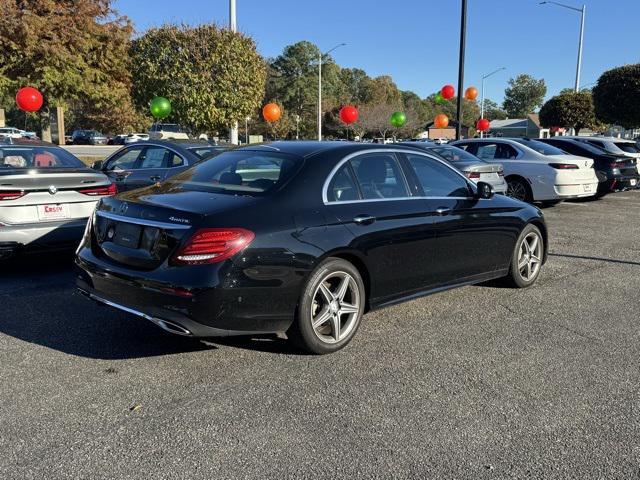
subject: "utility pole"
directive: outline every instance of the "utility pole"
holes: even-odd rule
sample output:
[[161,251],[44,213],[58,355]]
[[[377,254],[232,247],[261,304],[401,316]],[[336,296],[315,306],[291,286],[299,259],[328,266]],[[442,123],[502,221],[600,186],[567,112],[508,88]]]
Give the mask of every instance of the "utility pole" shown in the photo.
[[[484,118],[485,100],[484,91],[485,79],[501,71],[506,69],[506,67],[500,67],[492,72],[484,75],[482,76],[481,87],[481,118]],[[485,132],[480,132],[480,138],[483,138],[483,133]]]
[[461,9],[460,47],[459,58],[458,89],[456,115],[457,119],[456,132],[456,138],[458,141],[461,137],[462,117],[462,106],[463,102],[462,98],[462,94],[464,82],[464,67],[465,55],[466,33],[467,2],[467,0],[462,0]]
[[[236,11],[236,0],[229,0],[229,27],[232,32],[237,32]],[[238,121],[233,121],[229,134],[229,140],[231,144],[238,145]]]
[[318,119],[317,123],[318,127],[318,141],[322,141],[322,66],[323,58],[333,51],[338,48],[346,45],[346,43],[342,43],[335,46],[326,52],[324,53],[319,52],[318,63]]

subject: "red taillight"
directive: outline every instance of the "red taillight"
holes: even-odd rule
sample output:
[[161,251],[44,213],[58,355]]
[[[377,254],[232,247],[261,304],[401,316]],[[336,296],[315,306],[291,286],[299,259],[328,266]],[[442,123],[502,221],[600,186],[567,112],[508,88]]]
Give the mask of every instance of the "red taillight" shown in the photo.
[[551,163],[548,165],[556,169],[579,169],[578,165],[573,164],[555,163]]
[[465,172],[466,177],[470,179],[479,179],[480,177],[480,173],[478,172]]
[[7,200],[14,200],[20,198],[26,194],[24,191],[15,190],[11,191],[4,191],[0,190],[0,201]]
[[97,187],[78,189],[77,191],[83,194],[91,196],[100,196],[115,195],[117,192],[116,186],[113,182],[107,186]]
[[231,257],[243,249],[254,239],[255,235],[253,232],[240,228],[210,228],[198,230],[172,258],[172,263],[182,265],[196,265],[221,262]]

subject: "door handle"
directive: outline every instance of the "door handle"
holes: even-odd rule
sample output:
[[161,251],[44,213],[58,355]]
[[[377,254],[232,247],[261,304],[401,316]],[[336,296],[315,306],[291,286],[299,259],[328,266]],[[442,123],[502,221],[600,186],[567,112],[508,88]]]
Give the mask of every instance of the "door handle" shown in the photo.
[[369,215],[359,215],[353,218],[354,223],[358,224],[359,225],[369,225],[375,222],[376,218],[376,217]]
[[161,180],[161,176],[156,175],[152,175],[154,176],[149,177],[150,180],[154,182],[157,182]]
[[451,208],[445,207],[438,207],[437,209],[436,207],[435,213],[438,215],[446,215],[452,212]]

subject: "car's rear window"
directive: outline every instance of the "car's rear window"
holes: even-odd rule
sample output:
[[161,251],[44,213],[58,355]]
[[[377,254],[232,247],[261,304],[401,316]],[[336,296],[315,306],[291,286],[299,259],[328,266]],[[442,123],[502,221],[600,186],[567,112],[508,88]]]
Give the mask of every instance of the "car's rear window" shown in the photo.
[[221,146],[210,146],[208,147],[198,147],[190,148],[189,150],[196,154],[199,157],[204,159],[209,157],[214,156],[229,149]]
[[166,183],[172,188],[178,187],[183,190],[204,191],[235,194],[260,195],[274,190],[288,180],[300,167],[302,160],[298,157],[282,153],[250,151],[235,151],[223,153],[209,160],[203,162],[170,179]]
[[566,155],[566,152],[556,147],[537,141],[533,140],[517,139],[512,139],[517,142],[530,148],[544,155]]
[[470,153],[460,148],[455,147],[451,146],[441,146],[439,147],[434,147],[429,149],[433,151],[450,162],[480,162],[482,161]]
[[640,153],[640,149],[636,146],[636,144],[629,142],[614,142],[614,143],[618,148],[627,153],[631,153],[635,154]]
[[84,164],[74,156],[62,148],[41,146],[11,145],[7,146],[0,146],[0,169],[31,169],[35,168],[39,169],[62,168],[87,168]]

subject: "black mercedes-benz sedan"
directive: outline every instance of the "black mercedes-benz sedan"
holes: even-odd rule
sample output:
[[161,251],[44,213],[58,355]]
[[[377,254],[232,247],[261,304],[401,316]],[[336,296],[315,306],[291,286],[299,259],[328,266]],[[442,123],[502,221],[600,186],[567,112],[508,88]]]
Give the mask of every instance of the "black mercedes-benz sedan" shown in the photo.
[[78,289],[93,300],[138,315],[173,333],[202,337],[282,332],[311,353],[330,353],[350,343],[366,311],[450,288],[503,278],[514,287],[528,287],[536,281],[547,255],[547,231],[542,214],[536,207],[504,196],[494,196],[490,184],[472,182],[441,159],[412,147],[334,142],[278,142],[228,151],[157,185],[101,200],[88,226],[76,256]]

